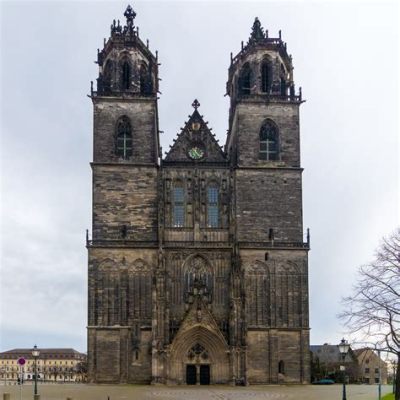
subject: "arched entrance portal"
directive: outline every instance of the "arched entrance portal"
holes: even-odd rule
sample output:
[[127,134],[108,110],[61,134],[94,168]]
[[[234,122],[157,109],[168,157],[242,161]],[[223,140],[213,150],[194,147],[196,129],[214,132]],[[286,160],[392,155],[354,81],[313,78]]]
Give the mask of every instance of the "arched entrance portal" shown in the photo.
[[193,385],[200,384],[204,385],[229,382],[229,350],[225,340],[221,333],[200,324],[196,324],[189,329],[183,332],[179,332],[175,338],[171,346],[169,361],[168,381],[173,383]]

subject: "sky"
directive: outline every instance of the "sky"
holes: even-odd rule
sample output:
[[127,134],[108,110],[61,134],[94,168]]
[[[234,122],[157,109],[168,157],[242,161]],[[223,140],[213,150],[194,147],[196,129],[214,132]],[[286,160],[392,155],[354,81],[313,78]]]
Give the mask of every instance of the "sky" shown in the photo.
[[[137,14],[135,21],[143,41],[148,37],[151,51],[159,51],[161,86],[159,112],[162,147],[166,151],[192,111],[191,104],[195,97],[201,102],[200,110],[220,141],[224,144],[228,125],[229,97],[224,97],[231,52],[239,53],[241,41],[247,41],[256,15],[271,37],[277,37],[279,29],[293,59],[295,87],[301,86],[306,101],[301,107],[301,150],[303,174],[304,229],[311,228],[309,267],[311,344],[338,343],[345,333],[337,315],[341,310],[341,298],[350,293],[360,265],[370,261],[382,237],[391,233],[400,223],[399,162],[399,2],[380,1],[311,1],[209,2],[135,1],[132,5]],[[1,122],[0,319],[0,351],[18,347],[71,347],[86,352],[87,286],[87,251],[85,247],[85,232],[91,225],[92,104],[87,95],[97,76],[96,56],[114,18],[122,21],[127,2],[86,2],[80,1],[25,2],[0,2],[1,46],[0,111]]]

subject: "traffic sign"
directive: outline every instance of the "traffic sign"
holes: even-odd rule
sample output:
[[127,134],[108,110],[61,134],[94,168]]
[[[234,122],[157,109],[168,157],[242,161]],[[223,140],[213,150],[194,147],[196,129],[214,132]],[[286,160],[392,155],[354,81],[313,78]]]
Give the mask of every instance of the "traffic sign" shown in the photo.
[[17,363],[21,366],[23,366],[26,362],[25,358],[21,357],[19,359],[18,357]]

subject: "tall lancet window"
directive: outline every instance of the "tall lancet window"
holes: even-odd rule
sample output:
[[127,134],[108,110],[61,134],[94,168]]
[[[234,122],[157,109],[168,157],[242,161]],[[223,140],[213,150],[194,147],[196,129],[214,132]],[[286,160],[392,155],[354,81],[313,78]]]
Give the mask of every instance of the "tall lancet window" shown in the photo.
[[140,93],[143,95],[148,95],[152,93],[151,75],[150,70],[145,64],[142,64],[140,68]]
[[184,189],[183,184],[179,183],[174,186],[173,192],[173,227],[183,227],[185,223],[185,193]]
[[268,120],[262,125],[260,132],[260,141],[259,160],[279,160],[279,139],[278,130],[275,124]]
[[113,64],[111,60],[108,60],[106,64],[104,69],[103,80],[103,89],[105,93],[105,94],[109,94],[111,92],[112,84],[112,78],[113,68]]
[[127,159],[132,156],[132,138],[131,125],[129,119],[125,116],[118,121],[117,126],[116,148],[116,152],[118,156],[124,158],[122,159]]
[[239,82],[239,88],[240,94],[245,95],[249,95],[251,92],[251,71],[250,67],[248,63],[246,63],[243,67],[240,73]]
[[281,63],[280,72],[280,91],[282,96],[286,96],[287,94],[286,74],[285,70],[282,64]]
[[261,65],[261,91],[264,93],[270,93],[272,84],[272,67],[271,62],[267,61],[269,60],[264,60]]
[[210,227],[215,228],[219,226],[219,206],[218,202],[219,192],[217,187],[215,186],[209,186],[207,190],[207,226]]
[[128,61],[124,61],[122,65],[122,90],[126,90],[130,89],[131,83],[131,69],[130,65]]

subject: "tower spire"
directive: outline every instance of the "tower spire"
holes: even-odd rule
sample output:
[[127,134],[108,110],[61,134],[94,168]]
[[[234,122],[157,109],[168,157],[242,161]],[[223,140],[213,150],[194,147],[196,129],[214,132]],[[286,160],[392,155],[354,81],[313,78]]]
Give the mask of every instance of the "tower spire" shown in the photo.
[[256,17],[252,27],[252,31],[250,37],[249,42],[256,42],[265,39],[265,36],[263,26],[262,28],[261,23],[258,18],[259,17]]

